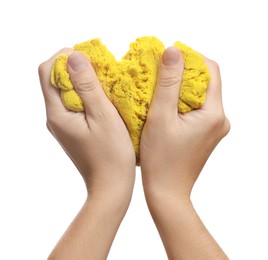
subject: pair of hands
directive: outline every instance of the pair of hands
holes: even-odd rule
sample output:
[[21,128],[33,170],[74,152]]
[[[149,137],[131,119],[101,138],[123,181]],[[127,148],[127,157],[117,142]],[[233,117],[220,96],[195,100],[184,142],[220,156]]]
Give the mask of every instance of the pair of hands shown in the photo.
[[[47,115],[47,127],[58,141],[74,163],[84,179],[89,195],[83,208],[52,253],[52,259],[106,259],[113,239],[130,202],[135,178],[135,167],[136,163],[134,150],[127,129],[118,112],[106,96],[91,65],[82,53],[76,52],[69,56],[67,64],[69,74],[76,90],[83,100],[85,108],[85,113],[75,113],[68,110],[62,104],[58,90],[51,86],[50,75],[52,64],[59,53],[71,51],[64,49],[39,66],[40,80],[45,100]],[[195,214],[190,201],[191,190],[209,156],[218,143],[229,131],[229,122],[224,114],[221,95],[221,82],[219,69],[216,63],[206,58],[204,58],[211,75],[211,81],[207,91],[207,98],[204,106],[200,109],[184,114],[179,114],[177,108],[179,91],[183,73],[184,67],[182,54],[174,47],[170,47],[164,52],[160,66],[158,81],[142,134],[140,145],[140,163],[146,200],[170,259],[194,259],[195,253],[200,257],[200,249],[195,252],[179,249],[188,245],[187,240],[175,232],[171,234],[166,225],[169,221],[167,212],[178,214],[181,221],[184,217],[184,212],[188,212],[197,225],[202,225]],[[209,255],[224,254],[216,244],[213,250],[205,250],[204,255],[206,260]],[[96,232],[102,239],[102,247],[86,232]],[[68,248],[68,258],[64,252],[67,245],[78,249],[71,252]],[[210,235],[205,233],[205,240],[213,241]],[[95,227],[99,220],[103,228]],[[114,219],[106,220],[110,214]],[[84,242],[78,241],[84,236]],[[178,227],[183,221],[174,225]]]

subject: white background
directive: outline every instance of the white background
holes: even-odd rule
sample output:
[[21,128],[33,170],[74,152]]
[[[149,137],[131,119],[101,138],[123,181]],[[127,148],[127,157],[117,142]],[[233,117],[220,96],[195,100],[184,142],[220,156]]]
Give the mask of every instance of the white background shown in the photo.
[[[162,1],[88,1],[51,1],[14,0],[1,2],[0,11],[0,139],[0,259],[21,259],[26,260],[45,259],[82,205],[86,195],[83,182],[76,169],[60,147],[46,129],[46,119],[44,105],[37,72],[38,65],[63,47],[67,47],[99,36],[118,59],[127,51],[130,42],[143,35],[155,35],[168,46],[179,40],[218,62],[221,66],[225,110],[232,124],[231,132],[220,144],[211,156],[195,186],[192,199],[197,211],[209,230],[231,259],[243,260],[250,259],[268,259],[267,243],[268,225],[268,180],[267,149],[268,145],[267,110],[268,87],[267,80],[268,73],[267,34],[268,14],[265,0],[217,1],[213,0],[179,1],[166,0]],[[137,168],[137,178],[133,198],[128,212],[118,232],[109,256],[109,260],[132,259],[167,259],[163,247],[145,204],[140,179],[140,170]]]

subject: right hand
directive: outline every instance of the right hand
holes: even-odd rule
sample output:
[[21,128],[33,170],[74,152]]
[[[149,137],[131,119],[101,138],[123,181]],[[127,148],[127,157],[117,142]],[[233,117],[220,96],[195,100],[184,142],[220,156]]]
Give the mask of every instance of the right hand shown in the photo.
[[221,79],[218,66],[215,62],[205,58],[205,62],[211,74],[211,81],[208,87],[206,100],[204,105],[199,109],[183,114],[178,113],[178,96],[182,79],[184,67],[184,61],[181,53],[177,48],[171,47],[165,51],[160,65],[158,81],[142,134],[140,147],[141,161],[140,161],[145,192],[147,199],[149,195],[157,196],[170,196],[190,198],[190,194],[193,186],[209,156],[218,143],[228,132],[230,128],[230,124],[224,113],[222,102],[221,87]]

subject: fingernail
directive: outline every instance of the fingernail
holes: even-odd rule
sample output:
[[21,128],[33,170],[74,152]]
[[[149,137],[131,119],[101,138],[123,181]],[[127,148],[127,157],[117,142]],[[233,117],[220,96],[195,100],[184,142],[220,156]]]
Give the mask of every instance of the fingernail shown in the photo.
[[178,64],[179,62],[180,57],[180,53],[178,49],[175,47],[170,47],[166,49],[163,55],[163,64],[169,66],[174,66]]
[[83,70],[83,69],[87,67],[87,62],[88,62],[86,58],[82,53],[78,52],[75,52],[71,54],[68,58],[68,62],[71,68],[75,71]]

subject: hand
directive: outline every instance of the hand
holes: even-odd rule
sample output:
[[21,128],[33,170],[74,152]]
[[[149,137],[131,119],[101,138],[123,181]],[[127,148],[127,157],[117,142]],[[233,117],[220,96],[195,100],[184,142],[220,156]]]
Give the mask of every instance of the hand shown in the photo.
[[141,138],[140,150],[141,158],[140,162],[144,189],[148,206],[160,234],[169,259],[227,259],[226,255],[206,229],[194,209],[190,199],[191,190],[209,156],[220,140],[228,133],[230,126],[229,122],[224,113],[222,104],[221,91],[221,81],[219,69],[216,63],[206,58],[205,61],[211,75],[211,81],[207,90],[207,97],[204,106],[197,110],[183,114],[178,113],[178,98],[184,67],[182,54],[174,47],[166,50],[163,56],[159,71],[158,81]]
[[[61,102],[59,91],[50,84],[50,74],[52,65],[60,51],[46,62],[40,65],[39,70],[40,81],[45,100],[47,115],[47,127],[64,149],[79,170],[85,182],[89,195],[82,209],[50,255],[49,259],[106,259],[114,237],[128,207],[131,198],[134,182],[135,164],[135,155],[131,140],[124,123],[118,113],[105,94],[99,82],[91,65],[83,54],[76,52],[69,56],[67,64],[68,72],[76,90],[82,98],[85,108],[85,113],[77,113],[67,110]],[[69,48],[60,52],[70,52]]]
[[[52,65],[56,57],[59,53],[55,55],[49,60],[41,65],[39,69],[40,80],[46,104],[47,118],[47,126],[50,131],[58,141],[77,167],[85,181],[88,190],[93,196],[95,192],[114,192],[126,187],[128,190],[133,185],[135,165],[135,156],[130,137],[123,121],[115,108],[105,94],[99,82],[91,65],[88,61],[85,56],[77,51],[69,56],[67,67],[72,81],[76,90],[82,98],[85,108],[85,113],[77,113],[67,110],[62,104],[59,93],[50,83],[50,73]],[[64,51],[69,52],[70,48]]]
[[178,96],[184,68],[183,59],[182,54],[175,48],[169,48],[165,53],[163,57],[163,61],[160,66],[158,82],[153,99],[142,134],[140,149],[141,157],[141,165],[144,187],[146,189],[176,196],[185,196],[189,197],[193,186],[207,159],[220,140],[228,133],[230,127],[229,122],[224,114],[221,95],[221,81],[219,69],[216,63],[206,58],[205,62],[211,74],[211,81],[208,88],[206,101],[204,106],[199,109],[183,114],[177,113]]

